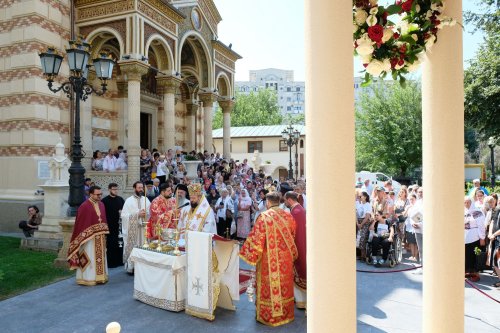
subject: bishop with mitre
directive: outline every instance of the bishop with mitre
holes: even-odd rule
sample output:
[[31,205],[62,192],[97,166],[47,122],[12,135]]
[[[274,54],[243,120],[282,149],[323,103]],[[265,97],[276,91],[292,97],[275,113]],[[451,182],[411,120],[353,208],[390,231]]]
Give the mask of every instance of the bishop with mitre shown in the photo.
[[188,190],[190,199],[190,205],[182,208],[179,218],[178,227],[182,235],[188,230],[216,234],[217,232],[215,217],[214,213],[206,198],[202,193],[202,184],[194,183],[188,186]]

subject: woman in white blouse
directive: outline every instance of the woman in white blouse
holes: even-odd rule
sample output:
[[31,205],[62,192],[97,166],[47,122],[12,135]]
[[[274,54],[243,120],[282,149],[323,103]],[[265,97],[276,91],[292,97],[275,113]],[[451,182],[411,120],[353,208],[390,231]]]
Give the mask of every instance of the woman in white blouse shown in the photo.
[[371,221],[371,211],[370,198],[367,192],[361,192],[358,198],[360,200],[356,202],[357,227],[359,234],[360,239],[359,240],[358,247],[360,250],[360,260],[364,261],[366,258],[366,242],[368,238],[369,231],[368,231]]

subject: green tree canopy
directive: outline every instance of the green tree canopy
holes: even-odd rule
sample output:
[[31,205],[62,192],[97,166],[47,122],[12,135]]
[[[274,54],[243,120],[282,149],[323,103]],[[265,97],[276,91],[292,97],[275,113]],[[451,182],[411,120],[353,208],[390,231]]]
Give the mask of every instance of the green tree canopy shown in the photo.
[[500,10],[497,2],[490,0],[479,1],[485,11],[481,13],[474,13],[468,12],[465,16],[467,22],[472,23],[479,29],[485,31],[485,38],[478,51],[475,58],[470,61],[470,66],[464,71],[465,103],[465,121],[467,127],[476,129],[483,139],[492,136],[500,138]]
[[[236,102],[233,110],[231,114],[231,126],[240,127],[245,126],[277,125],[282,123],[283,119],[279,109],[276,91],[268,89],[262,89],[257,92],[252,92],[247,95],[239,93],[236,94]],[[213,129],[222,128],[223,126],[222,112],[220,108],[216,112],[214,118],[213,125]]]
[[393,175],[408,176],[412,170],[422,165],[422,122],[421,89],[419,83],[409,80],[405,88],[396,83],[382,81],[371,86],[362,93],[356,108],[356,166],[357,170],[379,171]]

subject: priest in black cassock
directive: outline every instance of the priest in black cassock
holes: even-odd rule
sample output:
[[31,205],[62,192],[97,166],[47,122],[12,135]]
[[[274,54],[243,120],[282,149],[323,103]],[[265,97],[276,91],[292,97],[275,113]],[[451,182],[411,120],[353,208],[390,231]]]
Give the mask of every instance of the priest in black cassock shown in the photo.
[[115,183],[110,183],[108,187],[109,191],[109,195],[105,197],[102,201],[106,209],[106,218],[108,222],[109,232],[107,236],[107,259],[108,267],[112,268],[124,265],[123,264],[123,247],[120,248],[118,234],[119,236],[119,222],[121,211],[125,202],[123,198],[118,195],[118,185]]

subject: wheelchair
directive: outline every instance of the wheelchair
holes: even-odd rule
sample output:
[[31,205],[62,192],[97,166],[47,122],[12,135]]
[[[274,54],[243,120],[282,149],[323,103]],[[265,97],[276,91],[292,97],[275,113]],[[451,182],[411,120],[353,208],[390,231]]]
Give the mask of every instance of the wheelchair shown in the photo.
[[[394,232],[393,241],[390,245],[387,259],[385,262],[392,268],[394,267],[402,261],[402,240],[399,236],[398,232]],[[374,260],[372,254],[372,240],[369,240],[366,244],[366,263],[370,265],[374,263]],[[382,256],[382,250],[384,249],[380,248],[376,255],[378,256]],[[397,227],[396,223],[393,227]]]

